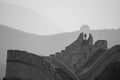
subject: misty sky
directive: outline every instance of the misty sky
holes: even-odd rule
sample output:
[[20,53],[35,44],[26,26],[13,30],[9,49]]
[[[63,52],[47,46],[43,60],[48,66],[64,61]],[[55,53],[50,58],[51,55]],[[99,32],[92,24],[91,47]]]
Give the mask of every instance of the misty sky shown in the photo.
[[[39,34],[54,34],[60,32],[66,32],[70,31],[79,30],[80,26],[86,24],[88,24],[89,25],[91,29],[95,29],[112,28],[116,28],[120,27],[120,0],[0,0],[1,1],[3,1],[13,5],[22,6],[20,7],[26,8],[32,11],[33,11],[39,15],[41,15],[53,24],[54,24],[54,28],[53,26],[47,27],[47,26],[43,28],[39,26],[40,24],[39,25],[40,20],[38,19],[35,20],[39,23],[34,23],[32,20],[31,22],[29,18],[29,25],[25,24],[27,23],[27,19],[24,23],[18,23],[17,25],[17,29],[20,29],[29,32]],[[17,20],[13,21],[15,23],[17,23],[18,20],[16,19]],[[24,16],[23,18],[21,18],[19,19],[24,20]],[[9,16],[11,14],[5,14]],[[36,27],[32,25],[36,24]],[[10,26],[15,28],[14,26],[10,25]],[[4,23],[5,25],[5,21],[4,19]],[[44,24],[45,23],[41,24],[44,25]],[[48,28],[48,30],[45,29]],[[10,21],[8,22],[10,22],[13,23]],[[43,31],[38,31],[41,30]],[[15,12],[14,14],[16,14]],[[21,25],[22,24],[24,25]],[[22,26],[19,26],[20,25]]]

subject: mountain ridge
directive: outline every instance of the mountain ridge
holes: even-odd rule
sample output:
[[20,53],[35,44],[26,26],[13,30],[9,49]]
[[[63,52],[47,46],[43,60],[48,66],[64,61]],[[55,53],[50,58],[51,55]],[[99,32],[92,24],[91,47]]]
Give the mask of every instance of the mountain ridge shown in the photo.
[[[24,32],[14,29],[11,28],[3,25],[0,25],[0,45],[1,43],[0,48],[0,52],[1,50],[0,57],[0,71],[4,72],[2,73],[4,74],[0,74],[0,77],[3,77],[5,74],[5,70],[6,62],[5,62],[6,60],[7,50],[11,49],[15,49],[28,51],[32,53],[34,53],[38,55],[47,56],[50,54],[54,54],[55,52],[59,52],[59,51],[64,49],[65,47],[69,45],[74,41],[76,40],[79,35],[80,32],[83,32],[79,30],[77,31],[67,33],[55,34],[57,35],[43,36],[37,35]],[[115,45],[120,44],[120,35],[119,37],[120,31],[120,27],[119,29],[103,30],[91,30],[88,32],[92,33],[94,39],[94,43],[96,40],[103,39],[108,41],[108,46],[111,47]]]
[[[0,1],[0,12],[1,10],[0,17],[0,24],[2,24],[13,27],[13,28],[21,30],[26,32],[30,32],[32,31],[34,33],[39,33],[43,35],[46,34],[51,33],[51,34],[56,32],[57,33],[61,32],[61,30],[58,26],[53,23],[46,17],[41,14],[36,12],[31,9],[28,9],[24,7],[21,5],[15,5],[8,3]],[[48,29],[49,30],[45,30],[48,28],[52,29],[52,31]]]

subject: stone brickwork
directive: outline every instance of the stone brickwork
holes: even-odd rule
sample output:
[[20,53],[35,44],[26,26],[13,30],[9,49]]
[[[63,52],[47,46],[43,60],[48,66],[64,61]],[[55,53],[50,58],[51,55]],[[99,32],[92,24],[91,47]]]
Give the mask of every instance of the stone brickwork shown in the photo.
[[[120,63],[120,45],[115,45],[117,46],[114,46],[101,55],[101,57],[100,57],[96,60],[95,61],[89,68],[82,69],[82,72],[79,74],[78,75],[80,80],[96,80],[97,77],[97,80],[120,80],[118,78],[114,79],[111,79],[111,78],[114,74],[113,72],[111,76],[109,74],[108,76],[107,74],[108,78],[105,78],[106,75],[105,72],[104,72],[106,68],[110,70],[112,70],[107,73],[111,73],[111,71],[116,71],[110,68],[108,68],[106,67],[110,65],[109,64],[117,62]],[[105,79],[100,79],[101,77]],[[114,66],[113,64],[112,66]],[[119,67],[118,69],[120,69]]]
[[[110,52],[107,48],[107,41],[105,40],[100,40],[96,41],[93,45],[93,37],[90,33],[87,39],[87,35],[83,33],[80,33],[80,34],[76,40],[68,46],[64,48],[66,49],[65,50],[61,50],[61,52],[57,52],[54,54],[50,54],[50,56],[39,56],[25,51],[13,50],[8,50],[7,55],[7,60],[6,75],[4,79],[5,80],[26,80],[80,80],[89,80],[89,77],[90,79],[92,74],[92,78],[96,78],[93,76],[97,74],[97,71],[94,71],[95,69],[93,65],[97,66],[98,68],[101,64],[100,63],[96,63],[97,61],[102,61],[97,59],[102,59],[101,56],[105,57],[106,60],[107,58],[103,55],[107,54],[108,56],[111,52],[112,55],[114,51],[114,49],[110,49],[113,51],[111,51]],[[100,75],[100,68],[97,69]],[[114,52],[118,51],[119,51],[120,47],[119,45],[119,48]],[[89,71],[93,71],[93,73],[91,72]],[[108,55],[108,51],[109,51],[109,53]],[[100,65],[98,66],[97,64],[98,64]],[[93,79],[92,79],[90,80],[95,80]],[[108,61],[110,61],[109,59]],[[99,76],[98,74],[97,76]],[[112,59],[111,60],[112,62]]]
[[59,74],[58,76],[54,68],[46,61],[41,57],[34,54],[25,52],[26,51],[12,50],[8,50],[7,59],[7,63],[6,74],[6,78],[11,79],[15,77],[16,78],[20,78],[22,80],[61,80],[59,76]]
[[106,49],[107,47],[107,41],[105,40],[99,40],[95,42],[95,43],[96,48],[100,49],[98,48]]
[[56,54],[51,54],[55,56],[54,57],[50,56],[52,58],[60,61],[61,62],[62,62],[75,72],[83,66],[81,65],[84,65],[87,61],[98,49],[102,49],[106,50],[107,48],[107,41],[105,40],[99,40],[94,43],[96,44],[93,44],[93,37],[90,32],[88,39],[87,36],[87,35],[83,33],[80,33],[79,37],[72,43],[70,45],[65,48],[65,50],[61,50],[61,52],[57,52]]

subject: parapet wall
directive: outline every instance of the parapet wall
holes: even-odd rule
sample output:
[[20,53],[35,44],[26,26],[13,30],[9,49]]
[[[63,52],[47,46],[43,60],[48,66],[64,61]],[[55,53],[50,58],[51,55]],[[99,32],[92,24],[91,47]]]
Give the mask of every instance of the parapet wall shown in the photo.
[[[92,66],[91,65],[89,69],[88,67],[85,71],[84,69],[83,72],[78,75],[80,80],[96,80],[96,78],[101,78],[97,76],[100,76],[101,74],[105,76],[105,74],[103,72],[108,65],[115,62],[119,62],[120,58],[120,45],[116,45],[114,46],[107,51],[103,54],[102,55],[102,56],[97,59]],[[105,80],[109,79],[108,80],[111,78],[107,79],[109,78],[104,78]],[[108,77],[108,74],[107,75]]]
[[94,43],[96,44],[93,44],[93,37],[90,32],[88,39],[87,37],[86,39],[87,35],[86,34],[80,33],[79,37],[72,43],[66,47],[65,46],[65,50],[61,50],[61,52],[56,52],[55,54],[51,54],[50,57],[59,61],[63,63],[74,72],[76,72],[81,69],[81,68],[90,58],[95,52],[96,54],[96,51],[100,49],[107,50],[107,41],[105,40],[99,40]]
[[15,50],[8,50],[7,59],[7,61],[19,61],[31,64],[37,66],[41,66],[42,64],[46,65],[46,67],[50,66],[50,64],[49,64],[41,57],[34,54],[23,51]]
[[90,46],[88,47],[92,50],[88,52],[96,53],[95,52],[95,51],[101,48],[103,49],[107,49],[107,41],[105,40],[99,40],[94,43],[96,44],[93,44],[93,37],[90,32],[89,37],[88,39],[84,39],[83,33],[80,33],[79,37],[72,43],[66,47],[65,46],[65,50],[61,50],[61,52],[57,52],[54,54],[50,54],[50,57],[56,59],[60,60],[60,59],[64,58],[67,54],[74,53],[84,53],[82,51],[85,45],[86,46]]
[[38,56],[34,54],[23,51],[15,50],[8,50],[7,58],[7,62],[6,75],[7,78],[18,77],[23,78],[23,80],[25,79],[25,80],[29,79],[34,80],[51,80],[49,79],[56,80],[60,80],[60,78],[56,73],[55,69],[46,61],[40,56]]
[[95,45],[97,49],[102,48],[102,49],[106,49],[107,47],[107,41],[105,40],[99,40],[95,42]]

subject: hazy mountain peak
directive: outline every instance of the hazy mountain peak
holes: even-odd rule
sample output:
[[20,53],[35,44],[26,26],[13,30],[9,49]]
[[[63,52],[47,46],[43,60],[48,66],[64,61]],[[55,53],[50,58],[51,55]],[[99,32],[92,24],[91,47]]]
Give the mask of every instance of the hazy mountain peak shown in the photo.
[[19,5],[15,5],[7,3],[0,1],[0,24],[3,24],[13,28],[21,30],[26,32],[42,35],[48,35],[57,33],[61,33],[62,32],[60,28],[56,25],[54,24],[48,19],[41,14],[39,14],[29,9],[25,8],[24,7]]

